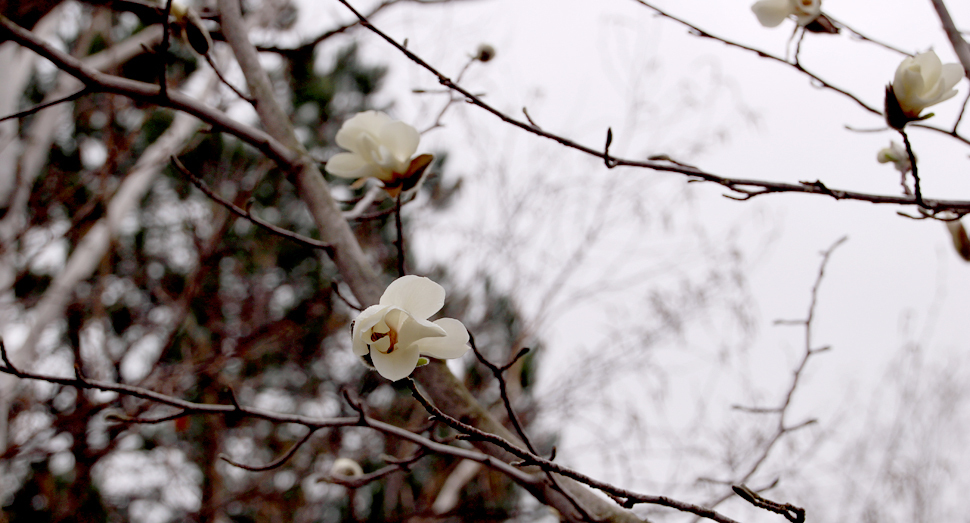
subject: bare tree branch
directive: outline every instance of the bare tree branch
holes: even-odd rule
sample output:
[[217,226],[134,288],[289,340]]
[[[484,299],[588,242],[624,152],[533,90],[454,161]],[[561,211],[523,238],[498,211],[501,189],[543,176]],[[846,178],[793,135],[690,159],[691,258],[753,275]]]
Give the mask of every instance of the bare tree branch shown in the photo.
[[[412,61],[433,74],[442,85],[463,95],[468,103],[479,107],[511,125],[538,136],[552,140],[564,146],[604,160],[607,165],[637,167],[686,175],[694,181],[703,181],[715,183],[735,192],[739,196],[727,195],[733,199],[746,200],[761,195],[779,193],[801,193],[823,195],[838,199],[867,201],[872,203],[921,206],[914,196],[895,196],[864,193],[830,188],[821,181],[803,181],[797,184],[750,179],[726,177],[679,164],[656,161],[639,161],[619,158],[606,153],[603,149],[588,147],[561,136],[541,129],[529,121],[517,120],[486,103],[479,97],[463,88],[415,54],[377,28],[352,7],[347,0],[338,0],[354,13],[361,20],[361,24],[392,45]],[[933,211],[951,210],[956,211],[970,211],[970,200],[945,200],[924,198],[922,206]],[[970,140],[949,131],[921,125],[914,126],[930,129],[952,136],[970,145]],[[862,104],[872,112],[881,115],[879,111]],[[763,53],[752,48],[753,52]]]
[[55,66],[79,80],[93,92],[104,92],[122,95],[140,101],[178,110],[190,114],[220,130],[233,135],[256,148],[285,168],[293,169],[295,158],[291,151],[269,135],[261,131],[233,120],[224,113],[181,93],[171,91],[167,97],[161,97],[159,86],[106,74],[95,69],[47,44],[28,31],[23,29],[4,17],[0,17],[0,34],[6,34],[13,40],[51,61]]
[[262,67],[255,47],[249,42],[247,30],[243,22],[238,0],[220,0],[219,5],[223,32],[236,57],[248,84],[249,92],[256,102],[256,109],[261,121],[271,136],[285,146],[293,160],[290,170],[301,195],[320,232],[322,241],[332,245],[335,250],[334,261],[343,277],[361,304],[377,303],[382,291],[375,272],[333,199],[318,167],[297,138],[292,125],[277,101],[269,79]]
[[965,75],[970,79],[970,45],[963,38],[960,32],[956,27],[943,1],[944,0],[931,0],[934,8],[939,18],[953,49],[961,63],[964,69]]
[[430,451],[478,462],[509,476],[522,485],[534,485],[540,481],[526,472],[483,453],[437,442],[413,432],[364,416],[329,418],[324,419],[298,415],[286,414],[234,404],[230,405],[195,403],[134,386],[85,378],[76,367],[75,378],[65,378],[24,371],[11,363],[4,344],[0,339],[0,359],[3,363],[0,372],[22,379],[36,380],[84,390],[97,390],[113,392],[182,409],[184,414],[231,415],[261,419],[277,423],[295,423],[309,428],[312,433],[318,429],[361,426],[412,442]]
[[173,156],[170,161],[176,169],[190,180],[192,184],[214,201],[221,205],[235,215],[248,220],[254,224],[272,233],[311,248],[325,250],[329,256],[333,256],[333,249],[331,245],[298,234],[276,226],[257,217],[248,209],[239,208],[231,202],[220,196],[211,189],[199,178],[191,172],[179,161],[177,157]]
[[[291,124],[275,99],[268,79],[259,62],[256,50],[250,42],[242,20],[238,0],[219,0],[223,31],[246,77],[250,92],[256,101],[256,108],[261,120],[271,136],[296,153],[292,171],[299,191],[320,231],[322,240],[333,245],[336,251],[335,262],[342,277],[352,290],[362,307],[378,302],[382,287],[347,223],[342,217],[315,163],[297,139]],[[444,365],[426,365],[423,372],[416,376],[435,401],[447,406],[442,410],[457,418],[469,417],[482,432],[512,437],[502,425],[493,419]],[[573,495],[586,507],[595,507],[589,511],[597,519],[608,517],[615,521],[640,521],[631,512],[621,510],[576,484],[571,486],[569,495],[565,495],[546,483],[536,484],[519,482],[539,499],[565,514],[573,513]],[[501,459],[508,453],[493,446],[486,446],[484,450]]]

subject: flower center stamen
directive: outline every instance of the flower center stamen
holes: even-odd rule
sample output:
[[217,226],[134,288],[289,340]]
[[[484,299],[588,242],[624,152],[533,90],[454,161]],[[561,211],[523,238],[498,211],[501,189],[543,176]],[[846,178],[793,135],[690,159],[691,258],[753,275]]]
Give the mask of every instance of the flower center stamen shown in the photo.
[[[380,333],[373,330],[371,334],[370,339],[373,344],[369,346],[385,354],[391,354],[396,348],[398,335],[394,329],[390,329],[387,333]],[[385,342],[377,343],[385,338],[389,338]]]

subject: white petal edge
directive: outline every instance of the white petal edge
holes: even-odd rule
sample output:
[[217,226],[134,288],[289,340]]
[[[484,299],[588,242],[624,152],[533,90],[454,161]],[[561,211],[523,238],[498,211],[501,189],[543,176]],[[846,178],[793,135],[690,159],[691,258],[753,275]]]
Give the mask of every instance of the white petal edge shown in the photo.
[[935,51],[930,50],[925,53],[918,53],[914,59],[915,63],[919,65],[924,81],[935,79],[939,77],[942,67],[942,63]]
[[443,287],[428,278],[411,275],[407,275],[397,279],[387,287],[380,300],[381,306],[394,306],[403,309],[416,319],[425,320],[440,310],[444,306],[445,291]]
[[409,162],[416,151],[420,140],[420,135],[415,128],[401,121],[392,121],[384,126],[380,131],[379,138],[382,144],[388,148],[398,161],[405,163]]
[[365,356],[369,351],[366,340],[363,339],[363,333],[367,331],[382,321],[385,314],[388,308],[378,305],[373,305],[361,312],[355,320],[352,335],[353,351],[356,356]]
[[397,381],[410,375],[416,367],[420,355],[417,347],[413,345],[410,347],[400,348],[388,354],[372,351],[371,356],[375,369],[384,377],[392,381]]
[[471,348],[468,344],[469,336],[465,326],[458,320],[450,318],[443,318],[433,322],[447,333],[445,337],[425,338],[417,342],[421,354],[440,359],[449,359],[461,357]]
[[965,70],[960,64],[954,63],[950,63],[942,65],[941,77],[947,89],[952,89],[961,79],[965,77]]
[[386,318],[390,325],[391,321],[397,323],[396,327],[397,333],[397,345],[399,348],[408,346],[424,338],[434,338],[445,337],[447,333],[444,329],[426,320],[422,320],[409,315],[401,310],[398,314],[405,316],[393,319],[392,321],[390,313]]
[[379,135],[382,127],[393,120],[385,113],[371,110],[362,112],[357,114],[348,120],[342,125],[335,138],[336,143],[341,147],[353,152],[360,152],[355,149],[358,143],[359,136],[364,133],[368,133],[375,137]]

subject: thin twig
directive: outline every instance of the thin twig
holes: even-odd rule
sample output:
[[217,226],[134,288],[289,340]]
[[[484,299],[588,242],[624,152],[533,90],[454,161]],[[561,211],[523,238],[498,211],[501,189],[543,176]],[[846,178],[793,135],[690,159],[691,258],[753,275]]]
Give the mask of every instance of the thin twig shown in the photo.
[[302,438],[295,443],[283,454],[275,460],[263,466],[257,466],[247,465],[234,461],[227,454],[219,454],[218,458],[236,467],[253,472],[261,472],[271,470],[279,467],[286,463],[295,453],[298,449],[310,439],[315,432],[315,429],[310,429]]
[[104,73],[53,47],[0,14],[0,34],[5,36],[52,62],[56,67],[79,80],[92,92],[104,92],[122,95],[135,100],[181,111],[190,114],[211,125],[214,129],[226,132],[251,145],[276,162],[285,170],[290,171],[298,167],[297,155],[277,140],[260,130],[232,119],[222,112],[179,92],[169,92],[164,97],[160,95],[160,86],[154,84],[132,80]]
[[969,90],[962,104],[957,118],[952,128],[952,132],[957,133],[957,128],[961,122],[967,108],[968,102],[970,102],[970,90]]
[[908,52],[876,39],[866,36],[843,22],[834,18],[830,15],[826,13],[826,17],[840,28],[848,31],[854,38],[868,42],[905,56],[913,57],[915,53]]
[[493,444],[522,459],[518,466],[537,466],[546,472],[554,472],[599,490],[607,494],[624,508],[631,508],[635,505],[643,503],[664,506],[723,523],[737,523],[736,521],[711,509],[661,496],[647,495],[616,487],[531,453],[498,436],[481,431],[450,416],[439,409],[420,393],[412,380],[408,378],[408,385],[414,396],[433,417],[469,437],[463,439],[474,439]]
[[[737,409],[757,414],[778,414],[778,420],[774,432],[767,440],[758,456],[737,480],[719,482],[727,484],[745,484],[759,471],[761,466],[767,459],[771,451],[785,435],[815,423],[814,418],[789,426],[787,419],[789,409],[806,367],[812,356],[827,351],[830,347],[815,347],[812,334],[812,328],[817,308],[819,291],[832,253],[849,238],[843,236],[822,253],[822,259],[811,294],[807,315],[804,320],[785,320],[776,322],[777,324],[801,326],[804,328],[804,352],[799,363],[793,372],[791,382],[779,406],[770,408],[733,406]],[[731,497],[728,493],[708,505],[715,508]]]
[[25,117],[52,106],[59,104],[73,101],[81,97],[91,93],[91,91],[86,88],[82,88],[82,89],[74,93],[58,99],[45,102],[19,112],[8,115],[0,118],[0,122],[12,119]]
[[173,0],[165,0],[164,10],[162,20],[163,33],[161,45],[155,51],[155,55],[159,60],[159,70],[158,74],[159,92],[159,96],[164,99],[168,98],[167,85],[167,74],[168,56],[170,44],[170,33],[171,29],[170,20],[171,9]]
[[331,281],[331,289],[334,294],[349,307],[357,311],[362,311],[363,309],[358,303],[352,302],[345,296],[340,292],[338,283],[335,281]]
[[[361,24],[397,49],[412,61],[436,76],[440,83],[465,97],[468,102],[492,114],[504,122],[538,136],[552,140],[566,147],[571,148],[601,159],[613,162],[618,166],[640,167],[658,171],[679,173],[698,180],[716,183],[742,195],[734,199],[746,200],[759,195],[790,192],[825,195],[838,199],[850,199],[882,204],[919,205],[912,196],[880,195],[841,190],[829,189],[822,183],[802,183],[798,184],[726,177],[684,166],[659,162],[630,160],[607,155],[602,150],[585,146],[566,138],[541,129],[530,122],[517,120],[486,103],[474,94],[463,88],[402,45],[374,26],[345,0],[338,0],[361,19]],[[936,210],[970,211],[970,201],[934,200],[923,199],[923,207]],[[970,145],[970,140],[949,131],[924,125],[912,125],[946,134]],[[761,51],[738,45],[751,51],[788,64],[782,59],[768,55]],[[859,101],[861,106],[880,116],[881,112]],[[635,0],[650,6],[640,0]]]
[[504,372],[522,357],[529,352],[529,348],[524,348],[508,363],[501,367],[496,366],[486,359],[477,347],[474,336],[469,332],[469,342],[473,352],[478,360],[490,370],[499,384],[500,394],[511,422],[517,434],[523,441],[530,452],[535,455],[539,455],[537,451],[523,428],[511,403],[507,388],[507,383],[504,377]]
[[401,212],[402,204],[402,193],[399,193],[395,199],[394,212],[396,232],[396,238],[394,242],[397,253],[397,265],[398,277],[402,277],[406,274],[405,261],[405,255],[404,236]]
[[922,196],[920,180],[918,173],[917,161],[907,134],[904,129],[899,129],[898,131],[902,136],[909,159],[910,162],[911,172],[914,182],[914,196],[917,204],[921,207],[925,207]]
[[[539,454],[524,429],[512,404],[504,374],[513,365],[529,352],[529,348],[523,348],[507,363],[501,367],[493,364],[484,357],[477,347],[473,335],[469,332],[469,341],[476,358],[491,371],[499,385],[500,394],[510,420],[517,434],[534,456]],[[547,476],[555,488],[568,498],[576,509],[583,515],[584,520],[590,517],[586,509],[572,496],[568,494],[552,472],[546,471]]]
[[792,523],[804,523],[805,519],[805,510],[788,503],[784,504],[778,503],[764,498],[746,486],[742,484],[732,486],[732,490],[740,497],[757,507],[783,515],[787,519]]
[[225,85],[240,98],[255,106],[255,99],[243,93],[225,78],[215,63],[212,57],[212,52],[210,51],[203,56],[221,82]]
[[[354,22],[342,25],[327,31],[296,46],[291,48],[285,48],[274,46],[256,46],[256,49],[261,52],[269,52],[289,56],[305,53],[324,41],[332,37],[345,32],[350,29],[359,25],[359,20]],[[368,19],[384,9],[403,0],[386,0],[378,5],[367,14]]]
[[355,476],[351,477],[332,474],[317,478],[316,481],[337,484],[351,489],[360,488],[390,474],[401,471],[405,472],[410,470],[410,466],[428,454],[423,449],[419,449],[415,454],[409,457],[399,459],[388,457],[383,458],[390,464],[372,472],[359,476]]
[[731,41],[708,32],[689,22],[673,15],[659,8],[644,0],[633,0],[666,18],[676,22],[690,29],[690,34],[704,38],[709,38],[723,43],[729,46],[755,53],[759,56],[793,67],[813,80],[823,87],[837,92],[851,99],[864,109],[876,115],[882,115],[881,111],[867,104],[855,95],[826,81],[814,73],[810,72],[799,64],[797,59],[793,62],[753,47]]
[[68,378],[21,371],[10,362],[2,339],[0,339],[0,359],[5,363],[0,372],[21,378],[40,381],[87,390],[98,390],[112,392],[182,409],[191,414],[219,415],[223,416],[232,415],[266,420],[277,423],[293,423],[305,426],[312,431],[324,428],[363,426],[413,443],[429,451],[475,461],[509,476],[514,480],[524,485],[538,485],[541,480],[493,457],[476,451],[440,443],[405,429],[363,415],[359,417],[316,418],[300,415],[280,413],[246,406],[197,403],[191,402],[136,386],[89,379],[83,376],[79,368],[75,366],[75,378]]
[[196,187],[210,198],[234,214],[249,221],[258,226],[274,234],[291,240],[311,248],[324,250],[330,257],[334,257],[334,250],[332,246],[326,243],[300,235],[267,222],[255,216],[247,209],[240,208],[216,193],[182,164],[177,157],[171,156],[171,163],[178,171],[189,179]]
[[130,417],[122,414],[110,413],[105,416],[105,421],[116,421],[121,423],[140,424],[156,424],[179,419],[188,415],[189,414],[183,409],[170,415],[159,417]]
[[[662,16],[688,27],[692,35],[717,40],[729,46],[755,53],[759,56],[794,67],[795,69],[808,76],[821,86],[838,92],[851,99],[869,112],[882,116],[880,111],[866,104],[854,95],[827,82],[804,68],[796,61],[792,63],[785,59],[755,48],[734,42],[707,32],[692,24],[668,13],[656,7],[644,0],[633,0],[653,10]],[[955,128],[951,130],[932,126],[921,123],[912,124],[912,126],[931,130],[949,136],[962,142],[970,146],[970,140],[956,132]],[[905,55],[911,54],[886,45],[869,38],[864,39]],[[965,70],[970,71],[970,66],[961,55],[961,61],[964,65]],[[942,5],[942,0],[933,0],[934,5]],[[860,34],[850,29],[853,33]]]

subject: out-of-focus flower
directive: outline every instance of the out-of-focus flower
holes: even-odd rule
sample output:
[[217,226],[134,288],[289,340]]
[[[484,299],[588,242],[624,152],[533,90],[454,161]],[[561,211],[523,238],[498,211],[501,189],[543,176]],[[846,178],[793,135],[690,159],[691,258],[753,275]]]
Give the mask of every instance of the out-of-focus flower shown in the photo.
[[893,163],[895,167],[899,172],[904,174],[911,171],[912,167],[908,153],[904,147],[893,141],[889,147],[881,149],[877,154],[877,161],[880,163]]
[[364,472],[361,466],[355,461],[351,459],[342,457],[336,459],[333,464],[330,471],[331,475],[336,476],[341,476],[353,478],[359,477],[364,475]]
[[389,380],[396,381],[406,377],[421,363],[427,363],[426,356],[442,359],[458,358],[469,350],[469,335],[463,324],[456,319],[444,318],[432,322],[427,319],[440,310],[444,304],[445,292],[441,286],[427,278],[415,276],[403,276],[390,284],[382,296],[378,305],[373,305],[362,311],[355,321],[352,329],[353,349],[355,354]]
[[931,114],[919,116],[924,109],[953,97],[958,93],[954,87],[964,75],[964,68],[957,63],[942,64],[935,52],[931,50],[904,59],[898,67],[892,84],[887,86],[885,104],[887,122],[892,128],[901,129],[907,122],[928,118]]
[[788,17],[794,16],[797,24],[804,27],[817,19],[821,13],[821,0],[760,0],[750,7],[764,27],[775,27],[779,25]]
[[346,121],[336,135],[337,144],[348,151],[334,155],[326,164],[326,171],[335,176],[353,179],[372,177],[381,181],[389,194],[395,196],[416,186],[422,175],[434,158],[431,154],[423,154],[413,158],[421,137],[415,128],[403,122],[391,119],[386,113],[375,111],[364,111]]

